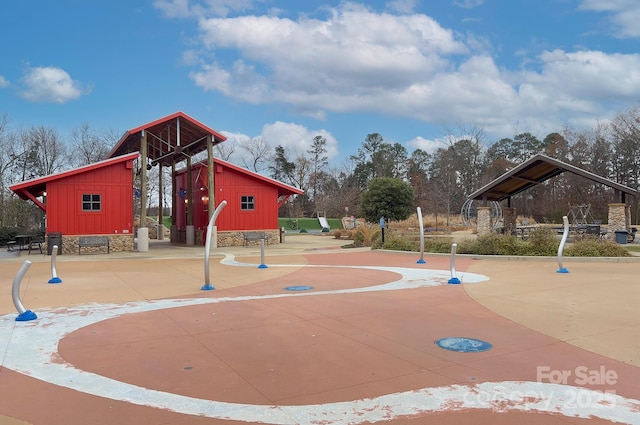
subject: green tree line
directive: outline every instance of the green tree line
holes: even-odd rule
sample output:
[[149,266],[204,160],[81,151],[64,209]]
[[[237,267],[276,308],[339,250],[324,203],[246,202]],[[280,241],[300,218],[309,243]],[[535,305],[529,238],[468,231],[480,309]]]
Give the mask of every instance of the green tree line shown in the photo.
[[[636,190],[640,190],[640,108],[633,108],[617,114],[608,124],[600,123],[587,130],[576,131],[566,128],[539,138],[527,132],[493,141],[488,140],[481,128],[455,128],[441,146],[432,151],[417,149],[410,153],[401,143],[387,142],[379,132],[367,134],[358,149],[339,167],[329,167],[326,139],[318,134],[305,152],[294,151],[279,145],[274,148],[258,137],[243,147],[246,152],[239,164],[301,189],[305,193],[284,204],[280,216],[314,217],[319,210],[332,217],[362,213],[362,194],[367,191],[371,181],[380,178],[401,180],[412,188],[414,208],[419,206],[424,214],[458,215],[469,194],[536,154],[541,153],[576,166]],[[103,160],[120,138],[113,130],[98,132],[85,123],[72,131],[65,141],[55,129],[39,126],[15,130],[10,129],[8,115],[0,115],[0,227],[36,228],[43,220],[37,207],[19,199],[8,189],[11,184]],[[570,173],[565,173],[512,198],[511,203],[520,215],[531,217],[540,222],[561,222],[561,217],[567,214],[570,205],[590,205],[593,218],[606,220],[608,203],[620,201],[611,189]],[[216,145],[216,156],[231,161],[234,146]],[[632,222],[638,223],[638,202],[633,198]],[[170,189],[170,176],[166,175],[169,184],[164,184],[165,190]]]

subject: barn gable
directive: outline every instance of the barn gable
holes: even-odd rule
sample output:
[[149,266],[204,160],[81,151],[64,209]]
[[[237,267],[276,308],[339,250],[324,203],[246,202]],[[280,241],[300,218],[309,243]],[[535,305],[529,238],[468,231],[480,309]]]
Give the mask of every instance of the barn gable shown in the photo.
[[[227,200],[227,205],[217,220],[216,224],[219,231],[268,230],[278,230],[278,207],[291,196],[304,193],[301,190],[222,160],[214,158],[215,201],[216,207],[223,200]],[[207,183],[207,166],[205,162],[192,165],[192,198],[194,206],[193,224],[195,228],[201,230],[205,229],[208,223],[209,203]],[[176,172],[177,198],[176,223],[179,229],[186,225],[187,169]]]
[[102,161],[83,167],[26,181],[10,186],[11,190],[23,199],[30,200],[46,213],[46,232],[59,232],[66,235],[101,234],[131,234],[133,230],[133,161],[139,156],[138,152]]

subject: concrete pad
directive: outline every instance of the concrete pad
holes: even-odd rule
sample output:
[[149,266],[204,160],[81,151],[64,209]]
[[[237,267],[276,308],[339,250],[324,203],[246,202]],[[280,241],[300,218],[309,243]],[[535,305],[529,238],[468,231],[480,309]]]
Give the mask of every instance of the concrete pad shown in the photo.
[[[124,256],[98,255],[60,258],[61,284],[49,285],[47,256],[35,260],[22,284],[21,300],[40,317],[32,322],[14,323],[15,311],[8,295],[20,259],[1,259],[0,307],[4,341],[0,343],[0,423],[63,424],[229,424],[250,423],[291,424],[396,423],[528,423],[563,424],[596,423],[640,423],[640,370],[637,366],[637,314],[629,300],[636,298],[638,263],[594,262],[569,263],[570,274],[556,275],[553,260],[519,261],[457,257],[456,266],[464,284],[446,285],[449,256],[426,256],[427,265],[416,265],[417,254],[362,250],[340,250],[332,238],[307,236],[288,246],[270,247],[267,270],[255,268],[260,255],[250,248],[211,253],[211,274],[216,291],[201,291],[204,258],[199,248],[184,249],[164,245],[160,251]],[[491,342],[492,350],[474,353],[451,352],[436,346],[435,341],[444,337],[471,337]],[[33,373],[15,371],[13,367],[30,368],[30,361],[16,357],[17,352],[37,361],[50,333],[66,319],[70,324],[49,360],[33,366]],[[583,374],[603,371],[615,373],[615,380],[582,382]],[[549,376],[566,370],[569,374],[559,387]],[[314,288],[297,293],[284,290],[289,285],[308,285]],[[472,273],[489,276],[490,280],[472,282]],[[402,285],[382,290],[380,285],[402,280]],[[426,278],[431,271],[443,272],[440,277]],[[404,278],[403,270],[413,270],[411,279]],[[96,384],[82,387],[83,378]],[[433,278],[436,286],[422,285]]]

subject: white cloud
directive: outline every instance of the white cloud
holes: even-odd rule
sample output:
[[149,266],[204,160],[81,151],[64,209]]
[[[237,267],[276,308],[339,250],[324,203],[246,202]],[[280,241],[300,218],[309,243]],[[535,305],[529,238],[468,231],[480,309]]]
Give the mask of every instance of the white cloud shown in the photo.
[[0,88],[5,88],[9,86],[10,84],[10,82],[1,75],[0,76]]
[[162,11],[166,17],[175,18],[181,18],[207,16],[214,16],[225,17],[234,12],[239,12],[251,9],[253,6],[253,0],[206,0],[202,1],[192,0],[155,0],[153,4],[158,9]]
[[430,140],[419,136],[407,142],[406,145],[412,150],[420,149],[428,153],[433,153],[439,148],[443,148],[447,146],[444,141],[436,139],[437,140]]
[[635,38],[640,37],[640,27],[637,22],[640,21],[640,3],[636,0],[582,0],[579,9],[597,12],[606,12],[610,14],[610,19],[611,23],[610,28],[613,33],[620,37],[627,38]]
[[287,123],[279,121],[265,125],[259,135],[252,137],[242,133],[222,132],[227,138],[224,144],[231,144],[235,147],[233,153],[230,158],[230,161],[237,164],[243,164],[243,159],[248,160],[247,153],[241,146],[248,145],[253,139],[260,139],[269,146],[269,153],[273,154],[278,145],[282,145],[292,161],[298,155],[307,155],[307,151],[311,148],[313,139],[318,135],[324,137],[326,141],[327,156],[329,160],[338,156],[338,141],[327,131],[322,129],[318,130],[311,130],[304,126],[293,123]]
[[35,67],[33,68],[28,68],[22,79],[23,89],[21,95],[28,100],[38,102],[47,102],[62,103],[79,98],[83,93],[81,86],[77,81],[74,81],[68,73],[62,69],[54,67]]
[[394,0],[387,2],[386,7],[391,10],[403,14],[408,14],[414,11],[418,4],[418,0]]
[[278,121],[264,126],[262,130],[261,137],[270,145],[274,147],[281,145],[288,151],[306,155],[307,150],[311,148],[314,137],[321,136],[325,138],[328,159],[332,159],[338,155],[338,144],[336,139],[326,130],[311,130],[301,125],[293,123],[287,123]]
[[466,53],[466,46],[455,38],[452,31],[444,29],[428,16],[418,14],[405,16],[373,13],[363,6],[346,3],[337,9],[332,9],[327,20],[302,18],[297,21],[273,16],[246,16],[229,19],[204,19],[200,21],[201,34],[203,46],[208,49],[236,49],[241,57],[231,64],[214,63],[206,64],[190,75],[195,83],[205,89],[218,91],[230,97],[253,103],[282,102],[293,105],[308,115],[322,117],[326,111],[379,110],[379,106],[370,103],[379,94],[404,89],[414,81],[424,81],[450,65],[443,56]]
[[[512,70],[499,66],[491,55],[492,49],[488,39],[472,35],[464,39],[424,14],[399,15],[375,12],[363,5],[345,2],[327,12],[324,18],[301,17],[296,20],[269,15],[228,18],[201,18],[199,22],[202,56],[195,49],[189,52],[189,61],[197,66],[190,75],[196,85],[208,91],[220,92],[231,99],[254,104],[278,103],[290,106],[299,113],[323,120],[329,112],[375,112],[385,116],[409,117],[445,126],[461,122],[483,128],[490,135],[512,134],[515,127],[521,131],[556,131],[566,125],[608,115],[611,106],[629,105],[640,91],[640,56],[633,54],[614,54],[585,50],[569,52],[559,50],[544,52],[524,65],[524,69]],[[609,3],[592,0],[583,0],[582,8],[606,7]],[[482,1],[457,2],[460,6],[477,7]],[[621,1],[614,2],[608,8],[622,12]],[[393,3],[396,8],[414,4],[409,1]],[[296,129],[277,134],[297,135]],[[215,62],[206,59],[216,56]]]
[[472,9],[477,7],[483,4],[485,0],[453,0],[452,3],[455,7],[456,6],[466,9]]

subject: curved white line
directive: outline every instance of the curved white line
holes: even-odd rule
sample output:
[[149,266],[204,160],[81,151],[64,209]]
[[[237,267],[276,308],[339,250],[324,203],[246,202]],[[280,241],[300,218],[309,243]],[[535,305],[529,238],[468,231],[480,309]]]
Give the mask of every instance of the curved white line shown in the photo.
[[[553,413],[582,418],[593,417],[632,424],[640,422],[640,401],[578,387],[532,382],[487,382],[474,385],[452,385],[391,394],[369,399],[312,405],[290,406],[241,404],[200,399],[144,388],[78,369],[68,363],[61,361],[57,353],[58,342],[68,334],[88,325],[127,314],[194,305],[275,298],[403,289],[439,285],[447,282],[448,272],[419,269],[381,267],[348,267],[390,271],[402,274],[402,279],[373,287],[318,292],[256,296],[193,299],[180,299],[134,302],[121,305],[100,304],[38,312],[38,321],[16,322],[13,315],[0,316],[0,353],[4,351],[3,366],[18,372],[53,384],[98,396],[145,406],[160,408],[185,414],[240,421],[282,425],[317,424],[355,424],[388,420],[398,417],[468,409],[491,409],[501,411],[519,411]],[[488,278],[466,272],[465,282],[479,282]],[[588,405],[571,405],[579,400],[589,400]],[[580,392],[581,398],[575,398],[576,392]]]

